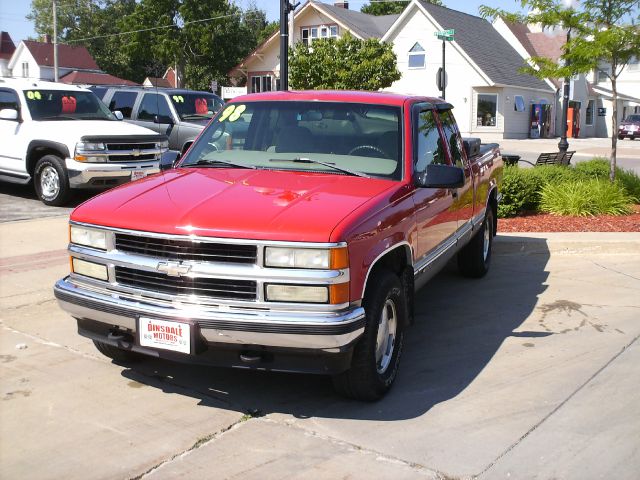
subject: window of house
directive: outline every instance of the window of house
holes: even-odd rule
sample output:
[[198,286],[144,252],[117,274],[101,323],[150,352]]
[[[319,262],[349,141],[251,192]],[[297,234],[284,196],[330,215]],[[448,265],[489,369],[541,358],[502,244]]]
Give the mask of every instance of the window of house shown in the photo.
[[337,25],[322,25],[318,27],[301,27],[301,41],[306,45],[310,45],[311,42],[319,38],[337,38],[338,34],[338,29]]
[[171,111],[167,102],[164,96],[157,94],[146,93],[144,96],[138,111],[138,120],[153,121],[155,116],[164,117],[171,117]]
[[109,103],[109,110],[114,111],[120,111],[123,115],[124,118],[131,118],[132,111],[137,97],[137,92],[131,91],[118,91],[114,93],[114,94]]
[[417,69],[425,67],[425,51],[417,41],[410,50],[408,56],[408,67],[411,69]]
[[609,81],[608,72],[605,70],[598,69],[596,73],[596,83],[604,83],[608,81]]
[[497,123],[497,112],[498,94],[485,94],[479,93],[477,96],[477,126],[486,126],[495,127]]
[[514,98],[514,111],[520,112],[524,112],[525,110],[525,105],[523,96],[519,95],[515,95]]
[[594,100],[590,100],[589,99],[588,104],[586,111],[586,122],[585,120],[586,125],[593,125],[594,119],[594,108],[595,102]]
[[631,71],[635,71],[640,69],[640,57],[636,56],[632,56],[629,60],[628,64],[628,69]]
[[28,62],[24,62],[21,64],[22,70],[22,77],[24,78],[28,78],[29,76],[29,66]]
[[273,83],[271,75],[257,75],[251,77],[251,93],[256,93],[272,91]]

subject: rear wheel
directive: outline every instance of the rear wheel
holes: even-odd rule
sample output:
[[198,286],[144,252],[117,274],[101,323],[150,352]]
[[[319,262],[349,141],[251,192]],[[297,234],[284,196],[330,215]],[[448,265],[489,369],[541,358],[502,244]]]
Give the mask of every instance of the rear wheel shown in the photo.
[[118,362],[129,363],[133,363],[139,361],[143,359],[143,355],[133,351],[121,349],[113,346],[112,345],[95,340],[93,340],[95,347],[104,355]]
[[379,399],[391,388],[396,376],[402,351],[407,311],[406,301],[400,279],[389,271],[382,271],[372,279],[363,302],[366,315],[365,331],[354,350],[351,367],[349,370],[333,377],[334,388],[342,395],[359,400],[373,401]]
[[36,164],[34,175],[34,185],[37,196],[44,204],[52,206],[62,206],[68,201],[71,195],[71,190],[69,184],[68,174],[61,158],[54,155],[44,155]]
[[494,234],[494,215],[493,208],[488,207],[481,227],[471,240],[458,254],[457,259],[459,269],[463,275],[473,278],[479,278],[485,275],[489,270],[491,258],[491,253]]

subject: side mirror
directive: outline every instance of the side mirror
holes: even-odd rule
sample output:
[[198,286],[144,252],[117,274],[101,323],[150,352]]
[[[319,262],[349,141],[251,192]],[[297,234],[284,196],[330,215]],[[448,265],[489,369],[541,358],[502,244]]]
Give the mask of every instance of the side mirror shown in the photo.
[[121,111],[117,110],[112,112],[116,119],[122,121],[124,117]]
[[454,166],[434,164],[429,164],[423,172],[417,172],[416,179],[416,185],[425,188],[437,188],[454,189],[464,186],[465,181],[464,170],[461,168]]
[[0,119],[3,120],[18,121],[19,117],[18,111],[14,109],[6,108],[1,110],[0,111]]
[[154,118],[154,123],[159,124],[168,124],[173,125],[174,123],[173,119],[169,116],[163,115],[155,115]]
[[181,158],[180,152],[173,150],[168,150],[162,154],[160,162],[160,170],[162,171],[171,169],[176,167],[177,164]]

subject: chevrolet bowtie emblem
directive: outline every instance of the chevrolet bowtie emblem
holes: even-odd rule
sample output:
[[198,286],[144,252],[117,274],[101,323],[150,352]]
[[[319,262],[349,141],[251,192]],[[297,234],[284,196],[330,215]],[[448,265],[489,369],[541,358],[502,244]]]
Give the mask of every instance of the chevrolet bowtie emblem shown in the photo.
[[141,153],[139,149],[134,149],[132,150],[132,154],[135,158],[136,157],[140,156]]
[[157,271],[165,273],[169,276],[175,277],[179,277],[188,274],[191,269],[191,265],[186,265],[179,262],[160,262],[157,266]]

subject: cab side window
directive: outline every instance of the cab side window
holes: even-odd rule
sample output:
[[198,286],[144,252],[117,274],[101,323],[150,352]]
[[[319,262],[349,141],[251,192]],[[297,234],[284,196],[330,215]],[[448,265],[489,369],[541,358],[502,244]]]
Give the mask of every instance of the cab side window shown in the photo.
[[123,115],[124,118],[131,118],[132,111],[134,106],[137,95],[137,93],[132,91],[118,91],[114,93],[114,94],[109,103],[109,110],[114,111],[120,111]]
[[166,117],[171,117],[172,115],[167,102],[164,96],[158,94],[146,93],[143,98],[138,111],[138,120],[153,121],[155,115]]
[[0,90],[0,110],[7,109],[20,110],[17,96],[15,92],[11,90]]
[[421,110],[418,115],[417,130],[416,134],[417,142],[415,165],[415,170],[418,172],[424,171],[427,165],[432,164],[447,164],[446,158],[445,149],[435,116],[433,110]]
[[445,138],[447,141],[453,164],[458,167],[462,167],[462,145],[457,131],[456,122],[451,111],[447,110],[439,113],[440,119]]

